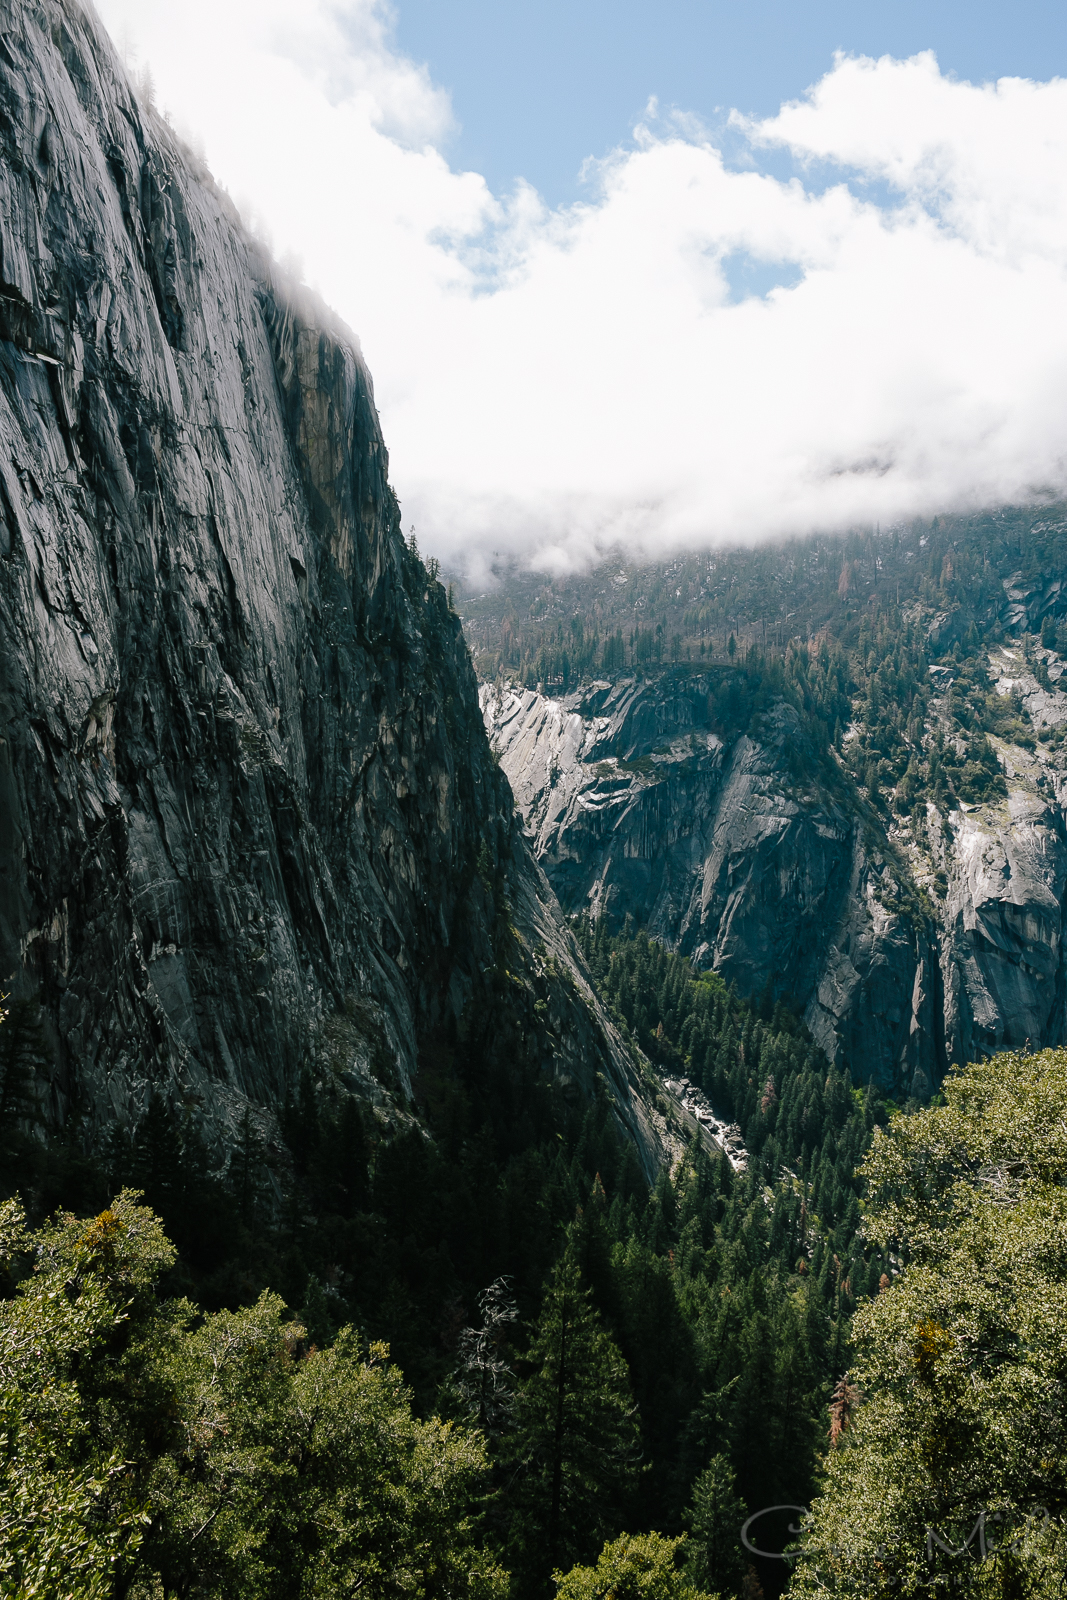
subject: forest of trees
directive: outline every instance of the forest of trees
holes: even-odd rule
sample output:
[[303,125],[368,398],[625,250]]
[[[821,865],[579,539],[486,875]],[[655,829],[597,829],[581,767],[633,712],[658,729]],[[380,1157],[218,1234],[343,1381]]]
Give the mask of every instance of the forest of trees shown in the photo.
[[[695,1142],[678,1168],[647,1188],[631,1147],[616,1134],[606,1090],[597,1104],[573,1108],[549,1086],[472,1082],[457,1059],[435,1088],[421,1128],[383,1138],[351,1099],[305,1077],[281,1118],[292,1166],[279,1176],[245,1118],[227,1174],[212,1174],[194,1128],[157,1099],[132,1137],[117,1137],[103,1162],[84,1155],[73,1123],[62,1140],[47,1141],[29,1126],[36,1038],[32,1007],[21,1005],[0,1030],[5,1118],[0,1146],[5,1192],[22,1194],[37,1225],[59,1208],[59,1220],[28,1240],[8,1210],[8,1282],[68,1315],[32,1264],[50,1260],[68,1284],[86,1263],[150,1245],[151,1260],[123,1267],[153,1332],[92,1321],[57,1330],[55,1351],[132,1343],[129,1361],[165,1364],[133,1378],[125,1354],[106,1382],[163,1409],[156,1422],[111,1420],[96,1445],[71,1444],[71,1472],[88,1449],[93,1484],[111,1482],[130,1519],[115,1535],[136,1571],[156,1572],[165,1592],[187,1592],[188,1532],[195,1520],[207,1592],[284,1592],[286,1567],[265,1568],[264,1531],[242,1529],[235,1506],[215,1515],[212,1462],[192,1451],[187,1430],[202,1427],[204,1363],[232,1350],[235,1405],[251,1377],[237,1370],[245,1359],[275,1376],[283,1412],[329,1352],[331,1388],[406,1428],[415,1457],[426,1426],[481,1430],[455,1442],[455,1494],[467,1496],[489,1588],[505,1570],[515,1596],[545,1594],[550,1571],[595,1562],[605,1541],[658,1533],[669,1543],[689,1529],[689,1580],[697,1590],[757,1592],[735,1535],[749,1508],[811,1497],[831,1390],[848,1358],[848,1317],[880,1281],[884,1262],[858,1239],[859,1207],[852,1171],[884,1109],[828,1065],[782,1006],[766,1016],[651,942],[586,927],[581,935],[606,1001],[662,1070],[685,1068],[743,1130],[751,1161],[743,1175]],[[218,1495],[236,1470],[229,1455],[247,1450],[248,1471],[283,1486],[299,1469],[291,1429],[278,1430],[280,1458],[229,1420],[218,1424]],[[268,1542],[291,1563],[312,1537],[294,1506]],[[105,1286],[92,1318],[113,1318],[121,1290]],[[562,1347],[569,1351],[564,1412],[558,1370]],[[337,1548],[317,1562],[372,1560]],[[145,1427],[138,1455],[122,1429]],[[633,1546],[654,1564],[668,1546]],[[321,1424],[327,1433],[350,1426],[338,1416]],[[97,1504],[82,1483],[76,1504]],[[111,1459],[133,1462],[111,1479]]]
[[[101,1600],[113,1596],[566,1596],[756,1597],[790,1576],[796,1595],[1053,1597],[1067,1568],[1067,1342],[1067,1051],[1007,1057],[950,1074],[942,1105],[880,1123],[780,1014],[762,1018],[645,942],[586,935],[615,1003],[668,1052],[721,1026],[736,1046],[703,1067],[745,1121],[754,1159],[743,1178],[693,1144],[673,1175],[662,1173],[651,1191],[618,1180],[620,1153],[596,1109],[557,1131],[554,1181],[573,1204],[557,1205],[548,1268],[524,1320],[507,1277],[493,1278],[469,1308],[449,1302],[456,1332],[430,1359],[440,1381],[421,1401],[375,1329],[375,1308],[312,1292],[310,1316],[265,1287],[212,1311],[175,1292],[182,1264],[157,1214],[128,1190],[89,1217],[63,1211],[31,1228],[17,1198],[0,1204],[0,1584],[5,1595]],[[854,1173],[838,1223],[815,1212],[815,1186],[838,1194],[839,1145],[864,1148],[875,1131],[863,1168],[865,1239],[853,1230]],[[760,1520],[759,1549],[795,1552],[787,1562],[758,1561],[738,1536],[751,1510],[785,1502],[794,1512]],[[376,1170],[363,1199],[397,1255],[420,1247],[376,1196]],[[866,1253],[890,1269],[844,1303],[842,1269]],[[777,1101],[749,1094],[773,1060]],[[546,1189],[528,1195],[544,1227],[554,1207]],[[744,1040],[759,1073],[734,1071]]]
[[748,1155],[748,1180],[775,1194],[775,1226],[789,1241],[782,1260],[811,1255],[816,1272],[830,1282],[833,1258],[845,1319],[859,1298],[876,1291],[885,1263],[858,1244],[860,1216],[855,1170],[878,1122],[886,1120],[887,1108],[873,1088],[855,1089],[847,1072],[829,1063],[786,1007],[765,997],[756,1007],[741,1001],[714,972],[701,971],[644,935],[611,937],[603,923],[578,923],[581,942],[600,991],[620,1026],[663,1071],[687,1074],[723,1116],[738,1123]]
[[[932,649],[938,656],[958,642],[969,655],[980,639],[988,645],[1004,632],[1007,587],[1044,588],[1067,564],[1067,523],[1062,513],[1008,510],[965,517],[943,517],[893,528],[704,551],[641,567],[616,554],[592,571],[547,582],[542,575],[517,569],[502,570],[487,591],[473,594],[457,576],[452,591],[478,671],[484,681],[502,677],[557,693],[573,689],[584,681],[679,664],[734,663],[756,645],[767,659],[784,656],[790,644],[824,637],[854,660],[865,617],[895,611],[904,627],[922,610],[935,625]],[[1067,647],[1067,598],[1056,585],[1034,626],[1045,628],[1040,641],[1045,648]]]
[[[461,603],[464,625],[483,678],[503,677],[556,694],[580,689],[581,682],[651,672],[698,673],[712,685],[716,727],[726,737],[746,732],[759,739],[765,711],[781,700],[796,708],[808,746],[789,750],[795,780],[833,783],[833,771],[820,755],[832,747],[861,795],[883,819],[925,824],[927,800],[945,811],[1006,798],[1007,788],[993,738],[1034,750],[1039,739],[1050,754],[1063,750],[1064,728],[1033,728],[1018,689],[1003,694],[993,686],[988,651],[1002,641],[1022,648],[1022,667],[1047,688],[1051,661],[1067,658],[1067,594],[1055,576],[1067,558],[1067,523],[1007,512],[994,517],[938,520],[873,538],[854,536],[683,558],[656,568],[615,570],[614,565],[537,590],[524,620],[516,614],[533,579],[510,573],[497,590]],[[1035,596],[1031,632],[1021,606],[1009,602],[1007,591]],[[618,617],[630,605],[631,627],[619,627]],[[705,597],[696,609],[685,600],[691,592]]]

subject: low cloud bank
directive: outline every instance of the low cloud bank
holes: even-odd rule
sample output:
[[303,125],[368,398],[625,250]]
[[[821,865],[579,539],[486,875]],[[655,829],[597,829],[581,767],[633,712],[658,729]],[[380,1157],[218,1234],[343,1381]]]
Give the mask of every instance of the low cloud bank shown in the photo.
[[103,20],[151,63],[158,102],[202,136],[216,177],[269,226],[275,251],[300,257],[307,277],[357,330],[370,363],[406,527],[415,523],[422,548],[477,568],[498,554],[565,571],[617,541],[636,555],[1060,495],[1067,489],[1067,81],[968,85],[943,76],[930,53],[906,61],[839,58],[809,94],[763,122],[734,117],[717,130],[651,108],[625,148],[588,170],[589,200],[551,212],[528,187],[496,198],[478,174],[452,172],[444,155],[452,109],[425,69],[396,54],[381,4],[235,0],[103,0]]

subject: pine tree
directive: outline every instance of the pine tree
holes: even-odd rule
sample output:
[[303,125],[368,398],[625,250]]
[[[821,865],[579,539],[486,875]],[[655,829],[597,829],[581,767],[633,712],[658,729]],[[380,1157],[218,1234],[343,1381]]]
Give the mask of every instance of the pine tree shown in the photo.
[[236,1144],[230,1161],[229,1183],[242,1220],[247,1227],[253,1225],[262,1191],[262,1177],[264,1150],[263,1141],[254,1123],[250,1110],[246,1105],[238,1127]]
[[847,1374],[839,1379],[833,1391],[830,1406],[830,1448],[835,1448],[850,1425],[855,1411],[862,1399],[859,1388],[850,1382]]
[[747,1513],[744,1501],[737,1495],[734,1474],[725,1455],[716,1454],[694,1485],[691,1501],[684,1520],[691,1536],[686,1547],[686,1571],[698,1588],[726,1593],[735,1591],[743,1581],[745,1572],[740,1535]]
[[521,1476],[520,1509],[512,1535],[522,1569],[534,1577],[593,1558],[605,1537],[620,1526],[622,1509],[637,1476],[639,1434],[626,1363],[591,1304],[590,1292],[583,1284],[574,1249],[570,1244],[556,1267],[546,1292],[528,1355],[533,1370],[519,1396],[519,1424],[513,1448]]

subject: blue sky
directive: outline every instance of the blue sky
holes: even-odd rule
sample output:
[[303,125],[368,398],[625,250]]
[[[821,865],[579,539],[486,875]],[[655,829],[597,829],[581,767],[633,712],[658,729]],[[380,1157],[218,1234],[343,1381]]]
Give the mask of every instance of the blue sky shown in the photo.
[[960,0],[951,4],[902,0],[897,3],[786,3],[780,0],[563,0],[398,0],[395,38],[402,52],[427,65],[434,81],[450,92],[459,130],[444,145],[452,163],[482,173],[498,194],[522,176],[554,206],[582,195],[579,173],[585,156],[600,157],[625,140],[650,99],[696,114],[714,127],[731,107],[758,117],[772,116],[782,101],[798,97],[830,69],[835,51],[902,58],[933,49],[943,72],[978,83],[1008,75],[1043,79],[1067,75],[1067,0]]

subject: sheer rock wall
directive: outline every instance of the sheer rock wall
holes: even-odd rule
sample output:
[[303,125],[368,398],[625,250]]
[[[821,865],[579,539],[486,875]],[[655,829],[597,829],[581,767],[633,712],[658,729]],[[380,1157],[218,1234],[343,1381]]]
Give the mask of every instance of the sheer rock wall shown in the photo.
[[313,296],[278,277],[207,173],[157,116],[139,107],[106,34],[76,0],[4,1],[0,86],[0,978],[42,999],[54,1059],[50,1114],[60,1123],[76,1101],[92,1134],[139,1117],[154,1090],[193,1109],[221,1156],[246,1105],[265,1121],[306,1063],[403,1110],[430,1040],[460,1037],[476,1020],[481,1038],[578,1096],[600,1075],[650,1171],[660,1154],[627,1052],[592,998],[576,949],[515,822],[508,783],[490,758],[468,654],[442,589],[403,544],[369,377],[355,339]]

